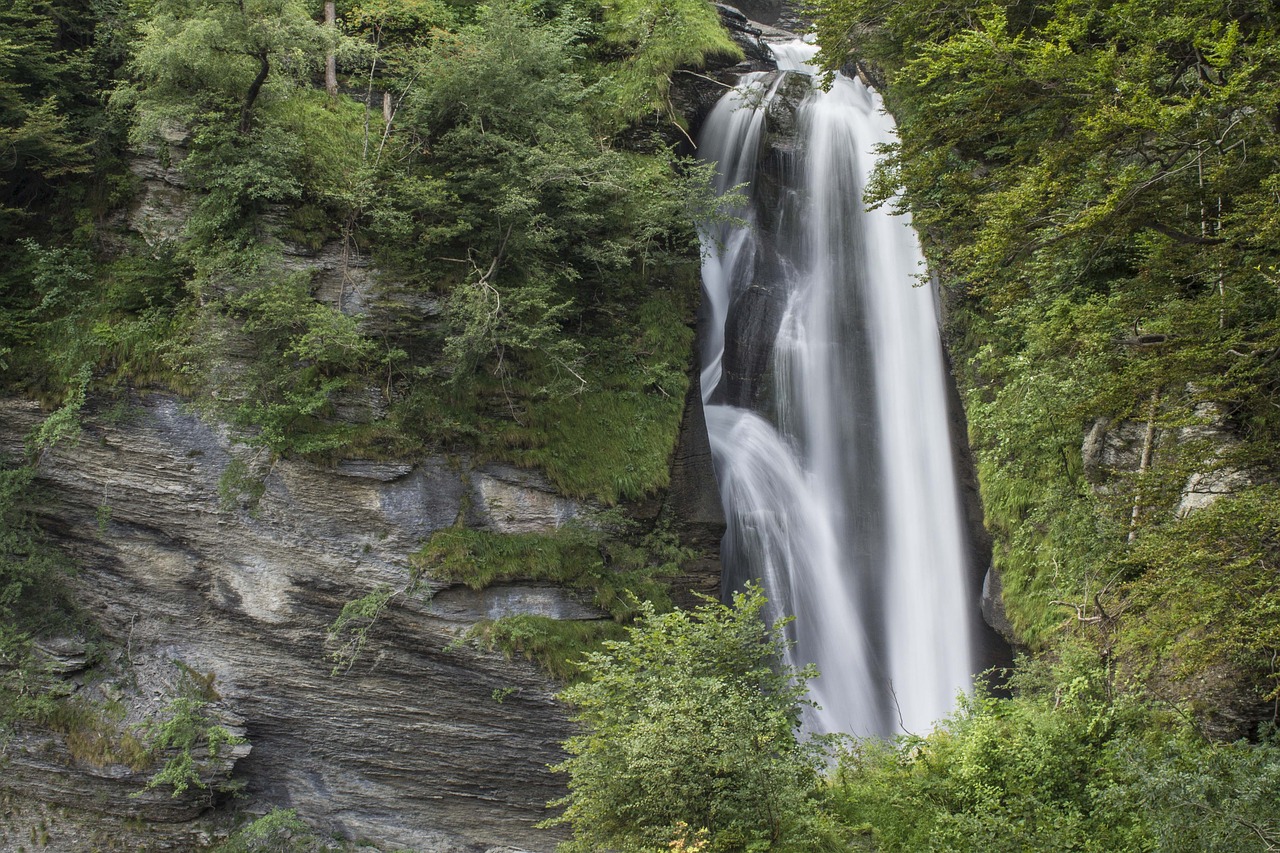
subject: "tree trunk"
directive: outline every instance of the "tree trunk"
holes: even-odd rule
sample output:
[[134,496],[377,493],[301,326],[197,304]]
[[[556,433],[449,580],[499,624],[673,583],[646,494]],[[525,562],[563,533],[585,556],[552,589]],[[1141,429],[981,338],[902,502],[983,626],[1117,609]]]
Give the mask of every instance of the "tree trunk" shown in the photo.
[[388,91],[384,91],[383,96],[383,112],[384,124],[390,125],[394,114],[392,100],[392,94]]
[[[326,91],[330,97],[336,97],[338,93],[338,84],[336,70],[336,48],[331,44],[326,53],[325,76],[325,85]],[[331,34],[336,34],[336,5],[334,0],[326,0],[324,7],[324,24],[327,29],[332,30]]]
[[251,122],[252,108],[269,73],[270,69],[268,53],[264,49],[256,55],[260,63],[260,68],[246,95],[242,109],[239,130],[241,134],[247,134],[251,128]]
[[1151,466],[1156,436],[1156,429],[1155,422],[1159,401],[1159,390],[1152,393],[1148,420],[1141,453],[1127,541],[1131,543],[1136,541],[1138,533],[1138,523],[1141,516],[1144,479]]

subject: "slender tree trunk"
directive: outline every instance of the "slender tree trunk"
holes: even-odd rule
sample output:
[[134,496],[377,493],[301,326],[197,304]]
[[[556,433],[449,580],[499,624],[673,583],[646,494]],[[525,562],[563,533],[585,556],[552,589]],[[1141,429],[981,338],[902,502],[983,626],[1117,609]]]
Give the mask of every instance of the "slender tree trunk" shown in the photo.
[[1152,393],[1147,424],[1141,453],[1127,541],[1132,544],[1137,539],[1138,531],[1138,524],[1141,516],[1144,485],[1144,479],[1151,466],[1153,456],[1156,434],[1156,416],[1159,403],[1159,390]]
[[383,96],[383,112],[384,124],[389,126],[393,118],[394,114],[392,96],[389,91],[384,91]]
[[260,63],[260,68],[246,95],[242,109],[239,130],[241,134],[247,134],[251,128],[251,119],[253,106],[270,71],[269,54],[264,50],[255,55]]
[[[326,51],[325,78],[325,85],[326,91],[330,97],[336,97],[338,93],[338,84],[336,70],[336,57],[335,48],[332,44]],[[331,34],[336,34],[336,5],[334,0],[326,0],[324,7],[324,24],[327,29],[331,30]]]

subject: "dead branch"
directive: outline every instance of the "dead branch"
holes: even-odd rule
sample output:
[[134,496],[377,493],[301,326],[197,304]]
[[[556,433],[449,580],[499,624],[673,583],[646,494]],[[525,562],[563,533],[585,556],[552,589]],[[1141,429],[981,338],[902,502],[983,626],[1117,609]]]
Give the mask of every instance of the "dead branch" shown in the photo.
[[1067,607],[1075,610],[1077,622],[1087,624],[1094,624],[1104,622],[1105,615],[1086,616],[1087,604],[1080,604],[1059,600],[1052,600],[1049,604]]

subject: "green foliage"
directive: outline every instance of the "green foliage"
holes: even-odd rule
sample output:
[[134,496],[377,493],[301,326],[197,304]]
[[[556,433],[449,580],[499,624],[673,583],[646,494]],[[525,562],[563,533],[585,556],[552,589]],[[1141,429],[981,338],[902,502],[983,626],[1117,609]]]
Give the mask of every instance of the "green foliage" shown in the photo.
[[[368,0],[368,2],[355,2],[343,16],[349,28],[355,33],[367,37],[373,44],[375,50],[403,51],[430,41],[433,31],[452,30],[456,24],[455,13],[450,4],[436,0]],[[381,62],[394,66],[396,59],[392,57],[382,57]]]
[[[72,569],[70,561],[50,543],[39,522],[40,495],[34,484],[39,455],[66,438],[80,434],[78,419],[86,373],[78,395],[74,392],[63,408],[46,419],[27,440],[30,459],[19,465],[0,459],[0,736],[15,725],[32,724],[63,734],[72,757],[101,766],[112,763],[138,766],[150,756],[137,738],[119,725],[124,709],[110,704],[105,705],[74,695],[74,687],[51,674],[47,658],[35,641],[47,636],[95,636],[92,627],[71,601],[63,581]],[[95,657],[90,644],[90,660]]]
[[715,8],[702,0],[606,0],[600,4],[603,9],[602,40],[605,50],[621,52],[624,56],[617,66],[608,70],[602,80],[605,97],[601,120],[621,125],[656,111],[662,113],[674,123],[683,127],[684,119],[677,114],[667,98],[672,76],[680,68],[701,68],[710,58],[742,59],[742,50],[724,31]]
[[318,67],[326,45],[326,35],[304,4],[295,0],[218,0],[212,3],[193,3],[188,0],[157,0],[139,28],[140,41],[131,61],[135,85],[121,89],[118,96],[123,103],[137,103],[141,109],[140,139],[166,121],[188,126],[208,112],[235,114],[239,131],[248,134],[259,99],[284,98],[290,86],[300,85]]
[[694,332],[683,321],[689,310],[686,302],[675,294],[655,293],[636,308],[638,326],[615,329],[612,335],[586,338],[598,385],[592,392],[533,400],[528,405],[526,426],[500,435],[507,447],[496,449],[497,455],[519,464],[540,466],[562,494],[596,498],[609,505],[621,499],[638,499],[666,486],[688,384],[686,363]]
[[388,585],[382,584],[365,595],[346,603],[337,617],[327,630],[326,641],[336,647],[328,656],[333,664],[332,675],[348,672],[358,659],[368,640],[369,633],[393,598],[401,594]]
[[[1280,703],[1280,577],[1275,569],[1280,560],[1280,491],[1271,484],[1225,497],[1181,522],[1146,531],[1126,559],[1126,571],[1135,578],[1127,587],[1129,605],[1134,624],[1122,635],[1117,652],[1121,661],[1167,680],[1195,684],[1198,677],[1226,665],[1247,675],[1263,702]],[[1208,697],[1198,697],[1197,713],[1211,717],[1217,712]]]
[[80,420],[80,413],[85,401],[86,390],[91,376],[90,365],[84,365],[78,372],[73,383],[68,389],[67,396],[62,405],[41,422],[31,438],[31,443],[40,453],[64,442],[76,443],[82,431]]
[[230,460],[219,478],[217,488],[220,507],[226,512],[242,506],[251,512],[256,514],[258,503],[265,492],[265,482],[261,476],[256,476],[251,472],[247,463],[240,456]]
[[[179,0],[66,13],[54,0],[14,9],[11,27],[39,23],[35,51],[12,62],[14,126],[52,91],[68,133],[48,128],[48,145],[92,138],[119,153],[123,125],[132,127],[132,142],[180,175],[191,215],[175,238],[153,245],[128,245],[108,257],[87,226],[71,241],[63,230],[27,244],[0,280],[0,353],[13,385],[58,401],[77,388],[85,364],[92,374],[87,390],[126,383],[155,384],[193,396],[273,451],[314,456],[402,454],[461,443],[493,458],[542,467],[569,493],[613,501],[641,497],[663,486],[684,390],[698,247],[691,222],[714,208],[705,168],[677,161],[660,146],[646,157],[612,149],[609,133],[662,103],[674,68],[731,48],[710,5],[702,2],[465,5],[412,0],[343,6],[341,33],[319,26],[311,9],[288,0],[202,4]],[[293,258],[276,250],[282,238],[287,253],[339,246],[345,264],[358,265],[371,249],[387,277],[403,281],[405,313],[379,319],[377,340],[345,313],[347,269],[336,306],[324,304]],[[364,102],[311,89],[322,56],[332,49]],[[351,424],[350,391],[380,387],[387,409],[361,400],[373,422]],[[130,189],[128,179],[111,177],[115,201]],[[375,103],[383,90],[391,94],[388,123]],[[66,46],[64,35],[92,30],[95,37]],[[114,88],[109,111],[102,110],[103,89]],[[78,170],[99,161],[73,158]]]
[[542,671],[563,682],[572,682],[582,677],[582,662],[585,654],[599,649],[603,642],[621,640],[625,635],[625,627],[613,620],[567,620],[526,614],[479,622],[468,634],[468,639],[488,650],[501,650],[509,657],[521,656],[537,664]]
[[238,830],[223,843],[214,848],[214,853],[308,853],[316,848],[318,839],[313,836],[307,826],[298,818],[295,810],[276,808]]
[[[907,737],[892,745],[864,741],[844,758],[834,783],[849,822],[870,825],[878,850],[1145,850],[1141,827],[1134,818],[1099,808],[1097,800],[1118,783],[1126,767],[1107,752],[1133,715],[1125,705],[1109,702],[1104,672],[1091,667],[1061,682],[1050,672],[1048,689],[1021,690],[1016,701],[980,695],[964,701],[956,714],[928,737]],[[1031,681],[1037,673],[1022,676]]]
[[73,608],[67,600],[62,580],[70,568],[69,562],[48,541],[35,516],[34,465],[2,465],[0,469],[0,726],[7,726],[23,719],[45,720],[57,712],[63,694],[53,686],[32,643],[33,638],[74,626]]
[[220,759],[224,748],[246,743],[246,739],[232,734],[226,727],[218,723],[210,708],[212,702],[218,698],[213,688],[213,673],[203,675],[176,661],[181,674],[176,695],[165,708],[165,719],[151,722],[145,729],[152,749],[165,754],[164,766],[149,778],[141,793],[163,786],[172,787],[172,797],[178,797],[191,788],[206,789],[210,786],[201,775]]
[[375,849],[365,840],[343,841],[318,833],[298,817],[296,810],[277,807],[238,829],[223,842],[212,848],[212,853],[335,853],[340,850],[346,853],[358,853]]
[[589,527],[569,524],[553,533],[503,534],[457,526],[436,531],[411,560],[410,582],[400,590],[384,584],[345,605],[326,635],[335,675],[350,670],[361,654],[377,621],[397,597],[419,593],[422,578],[445,583],[460,583],[477,590],[498,584],[520,581],[546,582],[584,592],[594,605],[609,613],[613,619],[563,620],[525,614],[481,621],[460,640],[490,651],[498,649],[510,656],[520,655],[538,664],[543,671],[565,681],[578,677],[582,653],[598,649],[602,640],[620,638],[623,624],[642,612],[642,606],[671,607],[664,578],[675,574],[688,553],[655,533],[632,542],[619,527]]
[[583,665],[587,678],[562,692],[585,731],[565,743],[571,757],[554,769],[570,774],[569,796],[558,802],[566,811],[547,823],[569,825],[575,834],[562,850],[656,850],[691,841],[690,831],[706,830],[707,850],[777,849],[806,850],[840,849],[838,838],[820,812],[822,744],[798,739],[801,706],[811,672],[778,665],[784,646],[783,625],[766,626],[761,613],[765,600],[756,587],[735,596],[732,608],[712,602],[693,610],[660,614],[647,604],[625,640],[605,642],[603,651],[588,654]]
[[48,232],[51,221],[63,226],[86,225],[87,203],[102,186],[91,172],[115,170],[108,150],[116,132],[102,114],[99,99],[120,59],[112,44],[113,30],[118,27],[116,3],[87,4],[57,0],[11,0],[0,5],[0,151],[5,152],[0,168],[0,228],[8,239]]
[[1273,729],[1258,742],[1207,743],[1185,729],[1172,739],[1150,737],[1122,744],[1119,757],[1135,776],[1123,790],[1115,793],[1115,811],[1143,814],[1156,850],[1251,851],[1273,847],[1280,842],[1280,823],[1274,806],[1280,796],[1280,740]]
[[151,764],[155,757],[153,750],[139,737],[137,732],[124,724],[125,708],[118,702],[96,702],[83,697],[60,696],[51,705],[48,712],[32,717],[33,721],[64,735],[67,749],[73,759],[101,768],[117,765],[125,766],[134,771],[143,770]]
[[965,701],[954,716],[928,736],[904,736],[895,743],[862,742],[843,756],[831,784],[842,818],[859,828],[872,849],[974,851],[1068,850],[1101,851],[1255,850],[1278,839],[1274,803],[1280,794],[1280,746],[1271,738],[1258,743],[1213,744],[1202,739],[1183,719],[1144,703],[1139,695],[1118,691],[1095,653],[1077,646],[1055,665],[1021,661],[1010,698],[997,698],[981,694]]
[[510,657],[520,655],[538,664],[543,671],[565,682],[580,678],[584,652],[599,650],[602,641],[621,639],[624,625],[649,608],[668,610],[671,605],[665,578],[678,574],[680,563],[691,555],[658,531],[638,539],[607,514],[593,520],[592,527],[571,523],[552,533],[503,534],[457,527],[436,531],[412,560],[415,569],[435,581],[462,583],[474,589],[518,581],[548,582],[589,595],[591,603],[608,613],[613,619],[565,620],[526,614],[481,621],[468,632],[465,639],[487,650],[500,649]]
[[21,251],[12,253],[14,264],[8,276],[0,276],[0,345],[9,349],[4,361],[6,384],[15,389],[32,392],[49,399],[61,400],[68,418],[92,386],[114,386],[125,377],[144,381],[173,374],[172,362],[181,323],[178,314],[184,265],[167,249],[143,251],[141,245],[125,244],[131,252],[110,262],[97,262],[81,240],[62,246],[42,244],[30,239],[21,241]]
[[[584,84],[573,63],[576,33],[570,21],[541,23],[504,4],[480,9],[477,24],[421,53],[415,77],[433,82],[411,88],[397,120],[405,128],[390,207],[377,213],[382,245],[401,248],[402,255],[387,258],[416,278],[426,277],[447,294],[443,370],[457,386],[472,383],[477,367],[490,365],[500,378],[533,383],[532,394],[576,392],[598,381],[586,365],[580,336],[566,333],[571,319],[579,323],[606,291],[636,265],[654,265],[654,279],[674,262],[687,262],[696,242],[691,226],[669,215],[684,212],[694,183],[673,181],[668,167],[602,147],[583,112]],[[619,293],[602,298],[634,304],[635,294]]]
[[461,583],[478,590],[497,583],[519,580],[550,581],[562,586],[592,592],[593,603],[623,621],[635,615],[643,601],[669,606],[665,586],[657,579],[676,572],[674,563],[652,564],[648,549],[630,544],[603,531],[570,524],[553,533],[502,534],[456,526],[436,531],[413,559],[414,567],[433,580]]

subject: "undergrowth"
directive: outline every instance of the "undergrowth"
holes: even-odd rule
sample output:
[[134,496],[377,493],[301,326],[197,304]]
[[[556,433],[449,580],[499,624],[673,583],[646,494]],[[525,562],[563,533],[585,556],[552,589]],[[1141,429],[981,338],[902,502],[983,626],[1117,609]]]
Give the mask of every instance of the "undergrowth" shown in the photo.
[[662,577],[675,574],[677,567],[674,563],[652,563],[649,551],[642,545],[633,545],[595,529],[569,524],[553,533],[506,534],[456,527],[436,531],[413,559],[414,566],[432,580],[464,584],[476,590],[500,583],[519,581],[540,581],[590,593],[592,603],[620,621],[634,617],[641,599],[669,608],[670,602]]

